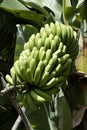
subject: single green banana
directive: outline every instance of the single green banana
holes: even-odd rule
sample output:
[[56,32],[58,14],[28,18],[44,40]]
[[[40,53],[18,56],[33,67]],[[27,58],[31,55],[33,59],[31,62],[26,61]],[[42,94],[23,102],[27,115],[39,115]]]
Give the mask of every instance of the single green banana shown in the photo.
[[34,79],[34,83],[35,85],[39,84],[39,83],[41,76],[40,78],[41,72],[41,70],[38,66],[35,71]]
[[48,38],[49,38],[50,44],[51,42],[54,38],[54,35],[51,33]]
[[33,89],[32,91],[31,89],[30,94],[34,100],[40,103],[42,103],[46,101],[46,99],[37,94]]
[[22,84],[22,82],[18,77],[16,74],[14,67],[14,66],[10,69],[10,73],[13,80],[14,81],[16,75],[16,84]]
[[24,80],[20,72],[19,64],[19,60],[17,60],[16,62],[15,60],[14,66],[15,72],[17,77],[18,77],[21,82],[24,82]]
[[42,43],[44,46],[45,40],[47,38],[47,34],[43,26],[40,30],[40,34],[42,39]]
[[70,26],[66,26],[66,37],[67,35],[66,42],[67,48],[71,46],[70,44],[72,43],[74,39],[73,38],[74,32]]
[[40,33],[37,33],[35,37],[35,46],[37,46],[38,39],[42,38],[40,37]]
[[69,54],[66,54],[64,55],[60,58],[58,58],[58,62],[63,65],[64,63],[65,65],[65,63],[70,56]]
[[41,89],[48,89],[53,87],[57,85],[58,83],[63,82],[64,78],[65,77],[62,76],[58,77],[54,77]]
[[51,44],[48,36],[45,40],[44,47],[45,45],[46,50],[49,49],[50,49]]
[[63,48],[63,43],[61,42],[60,41],[58,49],[62,50]]
[[50,25],[51,31],[54,36],[56,35],[56,29],[55,24],[51,22]]
[[51,29],[49,25],[50,24],[45,24],[45,27],[44,28],[47,34],[48,37],[52,32],[51,33]]
[[43,43],[42,44],[42,39],[40,37],[36,43],[37,49],[40,49],[41,48]]
[[42,76],[39,84],[38,83],[38,87],[43,87],[45,85],[48,80],[50,74],[48,74],[50,73],[46,71]]
[[51,43],[51,50],[53,54],[57,49],[57,44],[55,40],[52,40]]
[[46,52],[44,51],[39,51],[40,53],[39,54],[39,58],[41,61],[45,60],[46,54]]
[[64,65],[62,65],[62,69],[61,72],[63,75],[63,71],[67,70],[70,65],[71,65],[72,61],[71,57],[70,59],[69,57]]
[[30,37],[28,42],[27,43],[27,49],[29,49],[31,51],[35,45],[35,34],[31,34],[33,35]]
[[67,49],[66,45],[63,45],[62,51],[62,55],[66,54],[67,53]]
[[53,53],[53,55],[57,55],[57,57],[61,57],[62,55],[62,51],[59,49]]
[[61,31],[60,24],[57,20],[55,23],[56,31],[56,35],[58,35],[61,39]]
[[28,81],[31,85],[33,82],[31,69],[29,68],[27,68],[26,73],[27,83]]
[[8,74],[7,74],[5,78],[6,80],[9,84],[9,85],[13,85],[14,84],[13,81],[12,77]]
[[26,69],[27,71],[28,64],[28,60],[19,60],[18,64],[19,62],[19,68],[20,74],[23,79],[23,80],[27,82]]
[[36,104],[35,104],[33,99],[29,92],[25,95],[27,96],[27,102],[28,106],[31,110],[36,111],[37,109],[37,108]]
[[57,76],[61,73],[60,72],[62,65],[60,64],[58,64],[55,69],[51,72],[49,76],[49,80],[56,76]]
[[37,63],[36,65],[36,60],[33,58],[32,58],[29,64],[30,64],[30,68],[31,72],[32,80],[34,80],[34,76],[36,67]]
[[38,64],[39,58],[39,51],[37,49],[34,54],[34,58],[37,62]]
[[34,90],[37,94],[46,99],[46,101],[50,101],[52,98],[50,95],[43,91],[37,88],[34,89]]
[[46,52],[46,57],[44,61],[44,64],[47,65],[52,56],[52,52],[51,49],[48,49]]
[[66,32],[67,34],[66,30],[66,26],[64,24],[60,24],[61,31],[61,35],[62,43],[65,44],[66,42],[67,37]]
[[40,61],[37,66],[37,68],[36,68],[34,77],[35,85],[37,85],[38,84],[41,77],[43,73],[43,70],[45,66],[44,67],[44,62],[42,61]]
[[58,93],[59,92],[59,88],[55,87],[51,87],[53,88],[50,88],[43,91],[50,95],[53,95],[54,93],[54,95]]

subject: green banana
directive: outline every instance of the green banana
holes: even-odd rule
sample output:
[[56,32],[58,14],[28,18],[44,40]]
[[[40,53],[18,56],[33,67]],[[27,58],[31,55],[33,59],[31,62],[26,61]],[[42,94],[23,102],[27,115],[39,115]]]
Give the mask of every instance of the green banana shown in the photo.
[[13,82],[13,81],[12,77],[8,74],[7,74],[5,78],[7,82],[11,85],[15,84]]
[[40,61],[37,66],[37,69],[36,67],[34,78],[35,84],[36,86],[39,82],[40,78],[42,75],[44,67],[44,62],[42,61]]
[[51,22],[50,25],[51,31],[55,37],[56,34],[56,29],[55,24]]
[[39,59],[42,61],[45,60],[46,54],[46,52],[44,51],[40,51],[39,55]]
[[23,79],[23,80],[27,82],[26,69],[28,66],[28,61],[26,60],[19,60],[18,64],[19,62],[19,68],[20,74]]
[[46,50],[49,49],[50,49],[50,44],[51,44],[48,36],[45,40],[44,47],[45,45]]
[[72,59],[70,58],[68,58],[66,62],[62,67],[61,73],[62,73],[63,76],[63,71],[67,70],[71,63],[72,63]]
[[50,74],[48,74],[50,73],[46,71],[42,76],[40,81],[38,85],[38,87],[41,87],[45,85],[48,80]]
[[40,103],[47,101],[46,100],[46,99],[37,94],[33,89],[32,91],[31,89],[30,94],[34,100]]
[[60,58],[58,58],[58,62],[63,65],[67,60],[70,56],[69,54],[66,54],[64,55]]
[[56,50],[57,46],[57,44],[55,40],[54,40],[52,40],[51,43],[51,50],[53,54]]
[[53,34],[51,33],[48,38],[49,38],[50,44],[51,42],[54,38]]
[[61,34],[61,38],[64,45],[66,42],[66,37],[67,39],[66,35],[67,31],[66,33],[66,26],[62,24],[60,24],[61,32],[62,36]]
[[37,49],[40,49],[42,46],[42,39],[40,37],[36,43],[37,43]]
[[34,76],[36,67],[36,61],[33,57],[30,62],[30,68],[31,72],[32,80],[34,80]]
[[37,42],[39,38],[40,40],[40,33],[37,33],[35,37],[35,46],[37,46]]
[[63,43],[61,42],[60,41],[58,49],[62,50],[63,48]]
[[50,95],[41,90],[37,88],[34,89],[34,90],[37,94],[46,99],[46,101],[50,101],[52,98]]
[[28,81],[31,85],[32,84],[34,80],[32,76],[32,73],[30,68],[27,68],[26,73],[27,83]]
[[36,86],[39,82],[40,80],[41,70],[38,66],[38,68],[36,68],[34,78],[34,83]]
[[59,88],[55,87],[51,87],[53,88],[50,88],[43,91],[52,96],[54,93],[54,95],[58,93],[59,92]]
[[44,73],[47,71],[50,72],[52,71],[57,63],[57,55],[53,55],[53,56],[50,60],[45,68]]
[[40,34],[42,39],[42,43],[44,46],[45,40],[47,38],[47,34],[43,26],[40,30]]
[[67,49],[66,45],[63,45],[62,54],[63,55],[67,53]]
[[37,108],[36,104],[35,104],[33,99],[29,92],[28,91],[26,95],[27,97],[27,102],[28,106],[31,110],[36,111],[37,109]]
[[15,79],[15,75],[16,77],[16,84],[22,84],[21,80],[20,80],[16,74],[14,67],[14,66],[10,69],[10,73],[13,80]]
[[62,65],[60,64],[58,64],[55,69],[51,72],[49,76],[49,80],[56,76],[57,76],[61,73],[60,72]]
[[[29,49],[31,51],[35,44],[35,34],[31,34],[33,35],[29,38],[29,42],[27,42],[27,47],[26,45],[27,49]],[[24,49],[26,49],[25,47]]]
[[52,53],[51,49],[48,49],[46,52],[46,57],[44,61],[44,64],[47,65],[47,64],[51,58],[52,57]]
[[61,39],[61,31],[60,24],[57,20],[55,23],[56,31],[56,35],[58,35]]
[[41,89],[45,90],[43,89],[48,89],[53,87],[58,84],[64,80],[64,77],[62,76],[58,77],[54,77]]
[[49,25],[47,24],[46,23],[44,28],[47,34],[48,37],[51,33],[51,30]]
[[34,54],[34,57],[33,57],[36,61],[36,65],[39,61],[39,51],[37,49]]
[[24,80],[20,72],[19,64],[19,60],[18,60],[14,63],[14,67],[16,75],[22,83],[23,81],[24,83]]

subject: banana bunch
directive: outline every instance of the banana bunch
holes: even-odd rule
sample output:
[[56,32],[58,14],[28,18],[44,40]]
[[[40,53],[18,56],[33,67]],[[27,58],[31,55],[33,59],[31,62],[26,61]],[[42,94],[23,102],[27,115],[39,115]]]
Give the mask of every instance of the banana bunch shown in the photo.
[[16,75],[17,83],[15,84],[21,84],[25,86],[21,88],[21,92],[18,92],[17,94],[17,98],[20,104],[21,105],[22,105],[33,110],[35,110],[37,109],[37,105],[38,101],[40,103],[51,100],[52,94],[56,94],[59,90],[59,87],[61,87],[65,81],[70,71],[71,65],[72,63],[75,59],[78,53],[78,41],[76,33],[70,26],[66,26],[58,22],[54,22],[56,23],[50,23],[50,25],[46,24],[45,26],[41,28],[40,32],[31,36],[28,42],[24,44],[24,49],[21,53],[18,60],[15,62],[13,66],[10,70],[10,75],[7,74],[6,77],[6,81],[8,82],[9,86],[14,84],[15,75]]

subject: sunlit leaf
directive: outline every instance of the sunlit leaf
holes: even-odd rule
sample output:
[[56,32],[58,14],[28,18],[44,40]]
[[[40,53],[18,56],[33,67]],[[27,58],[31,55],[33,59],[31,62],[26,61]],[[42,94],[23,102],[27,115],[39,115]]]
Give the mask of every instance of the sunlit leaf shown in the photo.
[[42,25],[44,20],[44,16],[40,14],[35,12],[36,11],[32,11],[27,8],[20,2],[16,0],[13,1],[9,0],[3,0],[0,4],[0,8],[2,8],[2,9],[14,14],[16,17],[22,18],[28,20],[30,20],[31,24],[32,22],[32,21],[36,23],[36,24],[40,26],[41,25]]
[[24,43],[28,41],[29,37],[33,34],[37,33],[38,31],[36,27],[35,29],[35,27],[28,24],[24,25],[17,25],[17,37],[16,42],[15,55],[15,60],[17,60],[20,54],[23,49]]

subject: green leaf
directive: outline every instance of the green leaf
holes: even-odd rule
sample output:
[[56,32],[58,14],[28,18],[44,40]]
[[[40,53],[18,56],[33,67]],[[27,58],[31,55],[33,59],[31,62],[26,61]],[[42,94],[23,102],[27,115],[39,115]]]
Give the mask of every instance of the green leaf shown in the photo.
[[[62,9],[61,1],[59,0],[48,0],[50,1],[44,0],[32,0],[32,2],[33,2],[41,7],[45,9],[49,12],[49,14],[54,14],[55,16],[53,17],[57,20],[60,20],[61,19]],[[21,1],[31,2],[31,0],[23,0]],[[48,10],[49,10],[50,11],[48,11]]]
[[71,21],[75,14],[76,10],[76,8],[74,7],[66,7],[65,12],[65,16],[68,21]]
[[59,129],[64,130],[72,130],[72,120],[70,108],[66,98],[64,97],[66,96],[61,96],[63,97],[58,98],[57,102],[57,106],[59,121]]
[[32,11],[27,8],[20,2],[16,0],[12,1],[13,0],[3,0],[0,5],[0,9],[1,7],[2,9],[14,14],[16,17],[21,18],[22,18],[31,22],[32,24],[32,21],[36,24],[40,26],[43,24],[44,20],[44,16],[40,14],[35,12],[36,11]]
[[19,0],[20,2],[24,4],[27,8],[33,11],[39,12],[40,13],[44,15],[44,17],[49,17],[49,15],[48,11],[41,6],[33,2],[26,2],[22,0]]
[[72,6],[76,7],[78,3],[79,0],[70,0]]
[[20,54],[23,49],[24,43],[28,41],[29,38],[32,34],[36,34],[38,31],[36,27],[35,29],[35,27],[28,24],[24,25],[17,25],[17,36],[16,43],[15,56],[15,60],[17,60]]
[[28,12],[28,9],[22,4],[17,0],[12,0],[14,1],[10,0],[2,0],[4,1],[0,2],[0,8],[4,9],[8,11],[14,12],[20,10],[27,10]]
[[81,17],[83,18],[81,19],[87,19],[87,1],[86,0],[80,4],[79,8]]
[[36,112],[28,110],[28,112],[26,113],[34,129],[35,130],[50,130],[49,127],[48,121],[46,115],[43,105],[44,104],[38,104],[39,106],[38,112],[37,110]]

